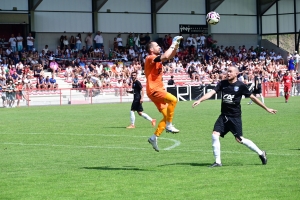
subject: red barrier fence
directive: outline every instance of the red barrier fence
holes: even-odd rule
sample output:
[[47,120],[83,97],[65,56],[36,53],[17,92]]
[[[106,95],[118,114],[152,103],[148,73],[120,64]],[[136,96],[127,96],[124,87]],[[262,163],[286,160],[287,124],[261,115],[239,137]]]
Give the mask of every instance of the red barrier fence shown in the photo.
[[277,82],[266,82],[262,84],[262,93],[264,97],[279,97],[279,86],[280,88],[279,84],[281,83]]

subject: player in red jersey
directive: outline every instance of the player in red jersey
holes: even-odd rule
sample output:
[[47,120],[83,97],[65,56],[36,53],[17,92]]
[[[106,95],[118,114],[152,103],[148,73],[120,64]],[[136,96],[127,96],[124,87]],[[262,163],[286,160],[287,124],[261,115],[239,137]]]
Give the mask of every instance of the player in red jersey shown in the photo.
[[285,103],[287,103],[289,98],[292,86],[293,80],[294,80],[291,74],[290,75],[290,71],[287,70],[283,77],[282,78],[281,83],[285,84],[284,85],[284,89]]

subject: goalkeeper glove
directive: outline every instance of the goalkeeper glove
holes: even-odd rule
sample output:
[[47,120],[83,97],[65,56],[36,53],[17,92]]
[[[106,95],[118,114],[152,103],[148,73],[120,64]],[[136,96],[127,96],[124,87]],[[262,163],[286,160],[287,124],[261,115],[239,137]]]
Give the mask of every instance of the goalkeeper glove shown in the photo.
[[177,50],[179,46],[181,38],[182,39],[184,38],[181,36],[175,36],[172,41],[172,45],[169,47],[176,49]]

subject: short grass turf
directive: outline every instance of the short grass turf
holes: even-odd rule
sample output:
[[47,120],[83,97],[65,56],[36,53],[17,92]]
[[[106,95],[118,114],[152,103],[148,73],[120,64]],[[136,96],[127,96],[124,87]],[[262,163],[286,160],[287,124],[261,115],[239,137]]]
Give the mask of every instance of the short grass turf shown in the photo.
[[[0,109],[1,114],[0,133],[0,199],[28,199],[32,200],[49,199],[99,199],[103,200],[120,199],[150,199],[168,200],[173,199],[238,199],[300,199],[300,177],[299,173],[300,153],[300,128],[300,97],[291,97],[289,103],[284,103],[284,98],[265,98],[266,106],[279,110],[276,115],[271,115],[256,105],[247,105],[247,99],[242,100],[243,122],[243,128],[244,136],[252,140],[262,149],[267,151],[268,159],[268,165],[262,165],[257,155],[244,146],[237,143],[231,133],[221,140],[222,162],[224,167],[216,168],[207,167],[214,162],[211,145],[211,134],[213,126],[220,112],[220,100],[208,100],[193,109],[192,102],[178,102],[175,112],[174,123],[176,128],[180,129],[180,133],[175,135],[164,132],[158,141],[161,151],[157,154],[146,140],[155,130],[148,121],[136,114],[136,129],[125,129],[130,123],[130,103],[110,104],[29,107],[10,109]],[[159,121],[162,117],[150,101],[143,104],[146,113]]]

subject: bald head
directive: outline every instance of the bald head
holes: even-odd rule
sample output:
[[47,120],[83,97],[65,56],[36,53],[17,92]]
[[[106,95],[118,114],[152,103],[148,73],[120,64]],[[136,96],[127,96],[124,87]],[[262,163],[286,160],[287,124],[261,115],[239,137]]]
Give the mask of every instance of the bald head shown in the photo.
[[237,80],[237,76],[239,73],[239,69],[236,67],[232,66],[228,68],[228,76],[227,74],[228,81],[232,83],[236,81]]

